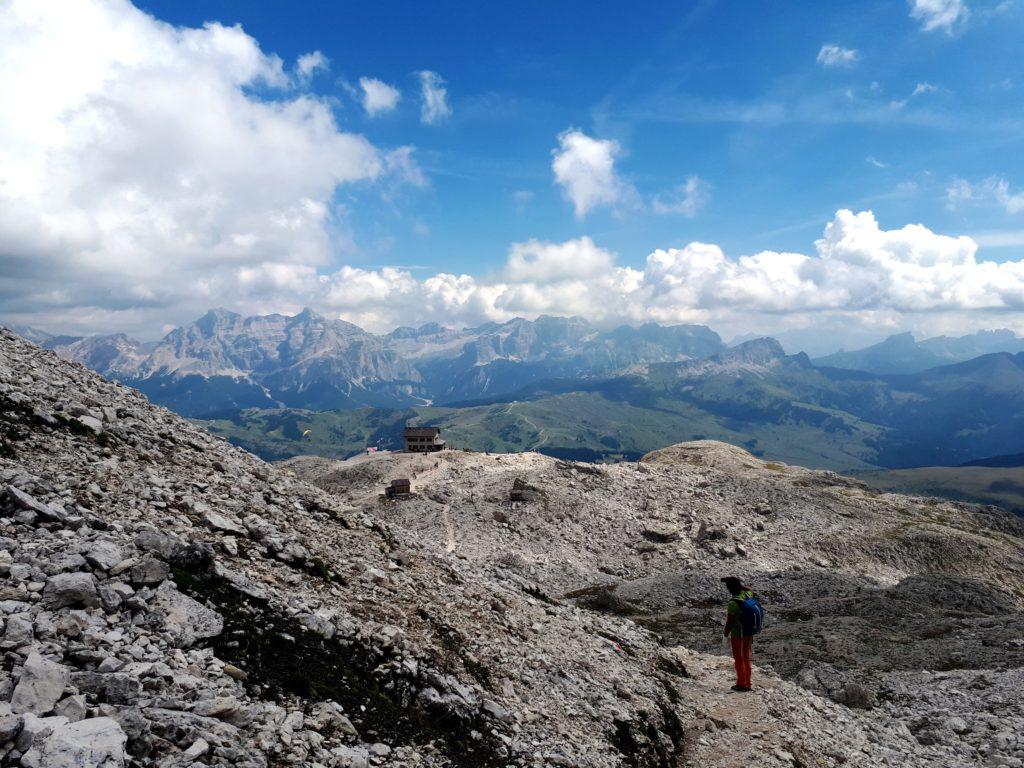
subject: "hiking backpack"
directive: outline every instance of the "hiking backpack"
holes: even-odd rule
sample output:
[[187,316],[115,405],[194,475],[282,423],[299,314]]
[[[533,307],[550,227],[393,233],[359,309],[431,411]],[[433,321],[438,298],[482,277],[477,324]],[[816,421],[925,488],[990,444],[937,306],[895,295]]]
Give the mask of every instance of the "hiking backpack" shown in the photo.
[[750,595],[739,601],[740,611],[740,624],[742,636],[746,637],[756,635],[762,631],[764,619],[764,610],[756,597]]

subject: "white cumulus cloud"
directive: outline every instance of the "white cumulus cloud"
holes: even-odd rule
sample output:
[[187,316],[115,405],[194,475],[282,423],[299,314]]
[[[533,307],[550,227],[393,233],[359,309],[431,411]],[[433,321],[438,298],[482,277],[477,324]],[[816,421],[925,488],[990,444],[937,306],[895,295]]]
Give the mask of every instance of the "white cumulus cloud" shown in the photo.
[[514,244],[509,251],[504,275],[509,282],[518,283],[540,282],[549,283],[565,280],[585,280],[608,272],[613,268],[614,256],[609,252],[600,248],[588,237],[561,243],[551,243],[535,240]]
[[911,16],[920,22],[924,31],[941,30],[951,35],[956,25],[966,20],[969,15],[969,8],[963,0],[911,0]]
[[[825,333],[838,344],[863,334],[909,330],[950,333],[976,327],[1011,327],[1024,332],[1024,260],[996,262],[979,259],[977,243],[969,237],[941,235],[917,224],[889,230],[881,228],[872,213],[840,210],[826,226],[810,253],[763,251],[733,257],[714,243],[692,242],[682,247],[655,249],[637,267],[622,263],[617,255],[585,236],[560,242],[530,240],[511,245],[502,268],[490,274],[436,274],[424,277],[398,267],[366,268],[350,265],[326,270],[310,261],[269,259],[238,264],[233,270],[213,270],[196,284],[196,316],[213,302],[244,312],[294,312],[306,305],[381,333],[399,325],[438,321],[455,327],[543,314],[580,315],[605,326],[623,323],[705,323],[722,333]],[[82,307],[79,322],[124,328],[126,321],[147,310],[149,298],[133,293],[121,310]],[[29,315],[18,320],[46,327],[52,325]],[[58,292],[63,281],[51,280],[48,288]]]
[[327,71],[329,68],[329,60],[321,51],[317,50],[299,56],[296,63],[296,71],[301,81],[308,82],[317,71]]
[[[415,183],[422,181],[408,147],[384,153],[364,138],[340,129],[327,102],[292,90],[280,58],[265,52],[241,27],[207,23],[201,28],[176,27],[156,20],[123,0],[68,0],[58,3],[12,0],[0,5],[0,276],[0,308],[8,315],[27,312],[88,326],[119,312],[135,321],[148,306],[152,316],[186,305],[200,307],[231,285],[289,288],[333,259],[333,197],[337,186],[394,177]],[[315,58],[300,60],[299,72],[311,73],[324,64]]]
[[367,114],[372,117],[394,110],[400,100],[400,92],[392,86],[378,79],[366,77],[361,77],[359,83],[362,93],[361,102]]
[[859,58],[858,50],[845,48],[833,43],[826,43],[821,46],[817,56],[817,62],[826,67],[845,67],[852,66]]
[[627,188],[616,172],[615,161],[622,149],[617,141],[591,138],[578,129],[569,129],[558,135],[559,147],[553,151],[552,168],[556,183],[562,188],[563,196],[573,204],[576,216],[582,218],[595,207],[613,206],[623,200]]
[[424,124],[433,125],[439,124],[452,115],[452,110],[448,103],[445,81],[438,73],[427,70],[417,72],[421,86],[421,120]]
[[[410,271],[393,268],[374,270],[346,267],[332,275],[306,275],[307,284],[295,287],[294,306],[300,306],[314,296],[322,309],[377,330],[440,319],[455,326],[544,314],[581,315],[601,324],[656,322],[667,323],[700,322],[722,331],[782,332],[801,327],[826,329],[839,340],[859,329],[890,330],[976,327],[983,324],[1014,325],[1013,317],[1024,313],[1024,261],[993,262],[977,259],[978,246],[971,238],[940,235],[918,224],[884,231],[872,213],[842,210],[828,223],[812,254],[766,251],[731,258],[716,244],[693,242],[680,248],[655,249],[639,268],[621,265],[615,255],[586,237],[557,242],[532,240],[510,246],[504,268],[490,276],[442,273],[418,280]],[[259,279],[288,282],[293,274],[269,274]]]

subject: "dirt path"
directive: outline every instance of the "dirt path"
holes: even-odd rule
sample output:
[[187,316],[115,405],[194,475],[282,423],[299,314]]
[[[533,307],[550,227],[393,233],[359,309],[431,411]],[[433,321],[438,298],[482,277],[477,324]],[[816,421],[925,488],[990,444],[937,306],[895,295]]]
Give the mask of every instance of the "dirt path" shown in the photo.
[[512,414],[512,410],[518,403],[513,401],[506,411],[507,414],[514,415],[525,422],[537,433],[541,440],[528,448],[523,450],[534,450],[546,444],[549,439],[546,433],[546,428],[540,427],[527,416],[519,413]]
[[748,693],[733,693],[729,689],[736,679],[731,655],[703,655],[700,662],[689,666],[693,676],[689,682],[692,687],[688,693],[703,715],[702,725],[705,734],[691,741],[684,766],[696,768],[747,768],[760,765],[771,766],[821,765],[816,756],[804,753],[802,757],[812,757],[812,763],[791,754],[791,738],[785,722],[780,720],[778,680],[754,668],[753,691]]
[[451,521],[449,514],[450,505],[445,504],[441,510],[441,516],[446,532],[446,544],[445,548],[447,553],[451,553],[455,551],[457,545],[454,526]]
[[540,427],[527,416],[525,415],[521,415],[522,419],[533,428],[542,439],[538,442],[531,446],[529,450],[535,450],[548,442],[548,436],[546,433],[546,428]]

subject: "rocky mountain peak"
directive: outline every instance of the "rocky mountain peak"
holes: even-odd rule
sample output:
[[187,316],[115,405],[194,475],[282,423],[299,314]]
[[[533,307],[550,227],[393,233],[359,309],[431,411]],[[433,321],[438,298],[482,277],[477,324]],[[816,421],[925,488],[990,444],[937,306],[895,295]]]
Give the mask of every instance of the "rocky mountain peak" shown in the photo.
[[1013,353],[1024,351],[1024,339],[1019,338],[1011,331],[1001,329],[994,331],[983,331],[959,337],[939,336],[916,341],[914,335],[908,332],[894,335],[875,345],[859,350],[835,353],[816,360],[818,365],[861,370],[879,373],[915,373],[942,366],[966,361],[984,355],[1002,352]]
[[146,356],[144,345],[120,332],[112,335],[86,337],[58,347],[60,354],[67,359],[73,360],[93,370],[104,370],[110,375],[129,377],[136,376]]
[[718,355],[717,359],[724,363],[744,363],[754,365],[767,365],[785,358],[786,354],[782,346],[775,338],[764,337],[744,342]]
[[435,322],[422,323],[419,327],[399,326],[385,336],[391,340],[409,340],[428,339],[431,337],[447,337],[460,333]]
[[329,318],[307,307],[295,315],[291,316],[281,315],[283,323],[291,327],[303,327],[324,329],[329,328],[335,332],[354,333],[369,335],[366,331],[351,323],[335,318]]
[[446,327],[436,322],[430,322],[422,324],[417,330],[420,334],[424,335],[444,333],[447,329]]
[[893,348],[907,348],[916,346],[917,342],[912,332],[902,332],[904,333],[894,334],[889,336],[881,343],[886,346]]
[[221,332],[236,327],[243,317],[239,314],[222,308],[213,308],[188,326],[196,329],[205,337],[210,338]]
[[21,337],[36,344],[42,345],[54,335],[46,331],[33,326],[17,324],[13,324],[9,327]]
[[1001,340],[1016,340],[1019,338],[1013,330],[1005,328],[995,329],[978,331],[975,335],[980,338],[996,339]]
[[[539,329],[549,329],[554,332],[571,333],[576,334],[589,332],[593,330],[592,324],[584,318],[577,316],[562,316],[540,315],[533,322]],[[518,318],[523,322],[528,322]]]

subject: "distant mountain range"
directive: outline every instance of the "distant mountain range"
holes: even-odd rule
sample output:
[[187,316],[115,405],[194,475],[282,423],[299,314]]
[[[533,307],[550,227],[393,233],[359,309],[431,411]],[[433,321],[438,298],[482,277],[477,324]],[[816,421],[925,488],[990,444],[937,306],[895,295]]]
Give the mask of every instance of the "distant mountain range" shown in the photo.
[[564,458],[584,460],[628,459],[681,440],[716,439],[739,445],[764,458],[845,471],[879,467],[954,466],[978,458],[1024,451],[1024,354],[998,353],[916,374],[889,376],[813,366],[805,354],[787,356],[774,339],[757,339],[703,359],[647,365],[644,371],[617,376],[537,381],[517,391],[446,406],[318,412],[289,409],[235,411],[209,423],[211,429],[268,459],[309,452],[344,457],[358,452],[368,445],[399,449],[402,426],[409,420],[440,427],[451,446],[498,452],[533,450]]
[[54,337],[33,328],[15,329],[24,336],[102,374],[138,388],[156,402],[192,418],[235,408],[264,407],[294,407],[314,410],[421,405],[429,402],[446,403],[512,392],[537,381],[554,378],[579,378],[625,372],[635,366],[705,357],[725,348],[719,336],[706,327],[690,325],[623,327],[608,331],[599,330],[581,318],[540,317],[533,321],[518,319],[456,331],[433,323],[416,328],[402,327],[384,336],[372,334],[346,321],[328,319],[308,309],[294,316],[274,315],[247,317],[218,308],[152,344],[143,344],[122,334],[84,337]]
[[[53,337],[34,329],[21,329],[61,355],[145,392],[152,400],[190,417],[206,419],[225,435],[264,456],[279,457],[312,450],[333,455],[349,455],[372,443],[397,448],[402,425],[410,419],[442,426],[450,443],[480,450],[507,451],[535,449],[565,457],[589,459],[629,458],[685,439],[724,439],[768,458],[839,470],[963,464],[980,458],[1024,453],[1024,342],[1008,331],[985,332],[959,338],[940,337],[916,343],[909,333],[857,352],[835,354],[812,362],[806,354],[787,355],[777,340],[759,337],[728,348],[713,330],[696,325],[622,327],[604,331],[579,318],[542,317],[454,330],[434,323],[377,336],[345,321],[328,319],[308,309],[296,315],[246,316],[214,309],[195,322],[173,331],[157,343],[142,344],[122,334],[81,338]],[[998,350],[949,364],[949,360],[992,349]],[[305,430],[316,426],[312,438],[301,439]]]
[[815,359],[815,365],[865,371],[883,374],[917,373],[931,368],[969,360],[987,354],[1002,352],[1016,353],[1024,352],[1024,340],[1009,330],[983,331],[960,337],[939,336],[916,342],[912,333],[903,333],[891,336],[879,343],[860,350],[839,352]]
[[[779,346],[770,340],[747,343],[704,363],[652,366],[644,387],[696,405],[731,426],[757,434],[762,445],[780,426],[799,424],[818,427],[814,442],[841,445],[849,456],[879,466],[956,465],[980,457],[1020,452],[1024,446],[1024,353],[998,352],[912,374],[886,375],[816,366],[803,354],[785,356]],[[786,452],[807,451],[808,446],[786,446]],[[829,463],[835,468],[852,468],[852,462],[843,466],[833,459]],[[755,354],[740,354],[756,344]],[[716,360],[719,366],[706,366]]]

